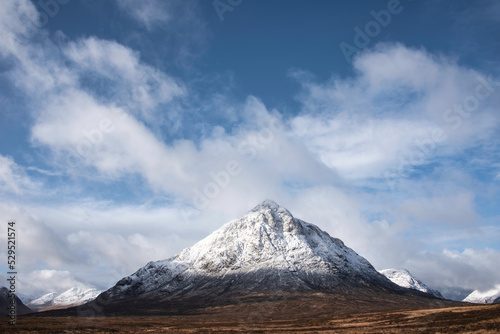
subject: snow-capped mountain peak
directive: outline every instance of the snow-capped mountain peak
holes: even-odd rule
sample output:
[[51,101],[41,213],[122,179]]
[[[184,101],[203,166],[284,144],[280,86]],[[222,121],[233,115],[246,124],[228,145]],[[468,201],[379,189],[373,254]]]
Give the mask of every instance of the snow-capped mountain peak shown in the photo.
[[394,283],[402,287],[411,289],[431,294],[439,298],[444,298],[439,291],[432,289],[428,287],[421,281],[415,277],[406,269],[386,269],[379,272],[385,276]]
[[29,305],[32,306],[41,306],[46,304],[52,302],[57,295],[59,295],[55,292],[51,292],[53,293],[48,293],[44,295],[29,302]]
[[482,291],[476,290],[474,291],[466,297],[463,301],[465,302],[485,304],[496,303],[500,303],[500,284],[498,284],[492,289],[486,291]]
[[375,285],[393,287],[392,283],[374,269],[368,261],[346,246],[341,240],[334,238],[314,225],[296,218],[285,208],[267,199],[245,215],[227,223],[191,247],[185,249],[170,259],[149,263],[135,273],[122,279],[114,287],[103,293],[108,297],[119,299],[155,291],[171,296],[201,289],[221,289],[224,280],[228,280],[228,289],[250,292],[258,292],[264,290],[288,289],[294,291],[316,288],[329,290],[339,286]]
[[34,309],[39,310],[62,308],[79,305],[83,304],[92,300],[96,298],[101,292],[101,291],[94,289],[83,289],[74,287],[76,288],[71,288],[61,293],[52,292],[35,299],[28,303],[28,306]]
[[343,258],[351,264],[360,268],[371,266],[368,262],[349,249],[338,239],[334,239],[315,226],[294,218],[288,210],[267,199],[244,216],[226,224],[195,245],[182,251],[174,258],[175,262],[189,263],[193,267],[209,274],[218,274],[222,271],[236,271],[243,272],[260,268],[288,269],[294,271],[305,269],[313,271],[326,270],[329,266],[329,261],[325,259],[336,262]]
[[72,288],[60,294],[53,299],[53,304],[68,305],[78,303],[83,303],[87,302],[96,298],[101,291],[94,289],[86,289],[86,290],[78,288]]

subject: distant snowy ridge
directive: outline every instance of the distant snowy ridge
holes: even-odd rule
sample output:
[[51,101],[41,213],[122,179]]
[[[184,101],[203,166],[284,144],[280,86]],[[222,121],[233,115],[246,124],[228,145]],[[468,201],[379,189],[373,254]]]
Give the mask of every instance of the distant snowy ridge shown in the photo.
[[494,288],[487,291],[482,292],[478,290],[474,291],[463,300],[465,302],[484,304],[499,303],[500,303],[500,284],[498,284]]
[[65,308],[71,306],[77,306],[86,303],[95,299],[101,292],[101,291],[94,289],[88,289],[72,288],[60,293],[53,292],[44,295],[38,298],[33,300],[26,305],[33,309],[39,311],[51,309]]
[[411,289],[431,294],[439,298],[444,298],[439,291],[432,289],[428,287],[421,281],[412,275],[408,270],[404,269],[386,269],[378,271],[385,276],[394,283],[402,287]]

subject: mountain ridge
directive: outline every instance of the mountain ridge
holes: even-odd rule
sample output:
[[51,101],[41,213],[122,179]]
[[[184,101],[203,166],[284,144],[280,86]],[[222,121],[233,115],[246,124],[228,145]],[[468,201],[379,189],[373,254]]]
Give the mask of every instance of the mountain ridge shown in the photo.
[[44,295],[38,298],[34,299],[26,305],[35,311],[41,311],[57,309],[64,308],[81,305],[90,301],[96,298],[102,291],[94,289],[83,289],[74,287],[60,293],[52,292]]
[[475,290],[469,294],[466,298],[463,299],[464,302],[476,303],[483,304],[500,303],[500,285],[498,284],[492,289],[490,289],[486,291]]
[[378,271],[385,276],[394,283],[402,287],[412,289],[426,293],[428,293],[438,298],[444,299],[441,293],[437,290],[430,288],[421,281],[414,276],[406,269],[393,269],[392,268],[388,269]]
[[340,239],[334,238],[317,226],[296,218],[285,208],[270,200],[266,200],[244,215],[225,224],[192,246],[167,259],[148,263],[134,273],[119,280],[114,286],[100,294],[95,300],[76,308],[44,312],[36,316],[86,314],[118,315],[123,314],[194,314],[206,312],[225,312],[230,309],[239,314],[254,312],[262,314],[262,305],[267,305],[280,317],[286,317],[290,314],[368,312],[401,309],[441,307],[449,303],[426,293],[400,287],[378,272],[367,260],[345,245]]

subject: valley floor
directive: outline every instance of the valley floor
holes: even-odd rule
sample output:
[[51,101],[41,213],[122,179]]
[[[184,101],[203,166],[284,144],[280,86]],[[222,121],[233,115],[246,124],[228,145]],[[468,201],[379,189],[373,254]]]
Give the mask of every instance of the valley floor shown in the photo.
[[343,314],[329,316],[325,315],[317,318],[303,318],[290,316],[289,320],[274,320],[260,314],[247,314],[243,316],[235,314],[231,321],[231,315],[226,313],[220,318],[216,315],[164,316],[81,317],[37,317],[23,316],[18,318],[16,326],[10,326],[5,318],[0,322],[0,332],[5,333],[162,333],[500,333],[500,304],[494,304],[421,310],[356,314],[349,315]]

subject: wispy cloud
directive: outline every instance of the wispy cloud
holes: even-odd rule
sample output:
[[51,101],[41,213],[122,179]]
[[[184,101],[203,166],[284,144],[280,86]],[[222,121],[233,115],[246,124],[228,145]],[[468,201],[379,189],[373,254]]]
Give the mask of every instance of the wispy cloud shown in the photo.
[[436,157],[455,155],[477,145],[485,138],[496,142],[494,133],[498,128],[499,121],[495,111],[500,90],[488,74],[484,74],[459,66],[452,60],[431,55],[423,50],[407,48],[401,45],[382,44],[373,50],[367,51],[355,58],[354,66],[357,71],[356,77],[344,79],[334,78],[325,83],[317,83],[305,77],[305,81],[298,78],[304,89],[298,98],[303,103],[303,114],[291,121],[294,132],[303,138],[306,145],[313,152],[328,166],[338,170],[342,176],[352,179],[384,178],[384,172],[396,173],[402,177],[421,167],[434,162]]
[[[492,287],[494,287],[500,274],[497,264],[500,259],[500,252],[493,249],[485,249],[481,250],[471,249],[466,249],[461,251],[446,249],[439,253],[424,252],[420,255],[408,260],[407,265],[412,267],[414,272],[423,280],[432,286],[439,287],[460,287],[470,289],[486,290]],[[439,275],[434,275],[431,273],[439,273]],[[479,271],[482,274],[478,276]]]
[[173,0],[169,1],[151,0],[147,0],[139,2],[131,0],[116,1],[117,6],[129,17],[139,24],[139,26],[145,29],[151,33],[160,32],[165,45],[149,44],[148,36],[132,34],[129,38],[139,45],[147,45],[156,49],[161,49],[169,53],[174,52],[174,63],[179,66],[185,69],[193,69],[191,62],[199,57],[204,51],[210,38],[210,33],[207,28],[207,24],[200,11],[200,6],[199,2],[191,0]]
[[62,271],[47,269],[42,270],[36,270],[31,272],[20,280],[19,285],[19,289],[22,290],[25,295],[30,296],[37,297],[50,292],[56,292],[58,293],[63,292],[71,288],[87,289],[94,288],[76,279],[69,271]]
[[32,179],[28,176],[23,168],[14,162],[12,158],[0,155],[0,194],[4,194],[25,195],[29,193],[41,191],[42,183]]
[[169,7],[172,6],[172,2],[167,2],[156,0],[147,0],[139,2],[131,0],[126,0],[122,1],[117,1],[117,5],[126,13],[136,20],[146,28],[150,30],[167,25],[173,18],[173,14]]

